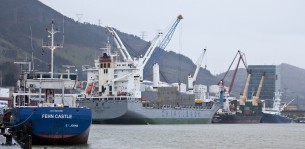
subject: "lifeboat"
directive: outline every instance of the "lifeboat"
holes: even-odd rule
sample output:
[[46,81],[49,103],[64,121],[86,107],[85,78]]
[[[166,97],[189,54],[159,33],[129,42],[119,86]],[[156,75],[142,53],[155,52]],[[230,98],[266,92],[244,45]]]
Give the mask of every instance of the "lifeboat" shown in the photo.
[[200,104],[204,102],[204,100],[202,99],[195,99],[195,103],[196,103]]
[[91,94],[93,87],[93,83],[89,83],[86,89],[86,93],[89,94]]
[[118,91],[117,96],[126,96],[128,94],[125,92],[119,92]]
[[236,108],[235,107],[235,105],[234,104],[230,104],[229,108],[232,109]]

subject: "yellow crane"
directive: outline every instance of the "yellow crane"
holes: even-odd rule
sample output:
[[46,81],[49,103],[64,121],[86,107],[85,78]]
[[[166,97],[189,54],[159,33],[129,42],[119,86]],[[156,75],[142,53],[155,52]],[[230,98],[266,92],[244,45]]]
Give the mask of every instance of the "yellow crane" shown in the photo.
[[243,92],[244,93],[240,95],[240,106],[244,106],[246,101],[248,88],[251,76],[251,71],[249,71],[246,82],[245,87]]
[[252,96],[252,105],[254,106],[258,106],[259,98],[260,93],[262,88],[263,82],[264,82],[265,72],[264,72],[261,78],[260,83],[258,87],[258,89],[255,96]]

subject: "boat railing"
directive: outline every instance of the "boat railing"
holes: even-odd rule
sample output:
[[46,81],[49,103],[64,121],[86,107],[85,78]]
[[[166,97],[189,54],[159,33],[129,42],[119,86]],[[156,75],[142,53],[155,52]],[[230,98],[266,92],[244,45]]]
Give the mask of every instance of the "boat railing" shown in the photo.
[[78,96],[78,98],[77,96],[78,100],[87,100],[85,99],[95,100],[110,101],[122,101],[131,100],[134,99],[126,96],[107,97],[92,97],[88,96],[90,97],[86,96]]
[[38,107],[55,107],[55,104],[53,103],[38,103]]
[[184,106],[168,105],[161,105],[157,106],[154,104],[153,104],[149,107],[153,107],[155,109],[166,109],[181,110],[206,110],[208,109],[202,106]]
[[14,106],[17,107],[33,107],[33,108],[38,106]]
[[77,80],[77,74],[72,73],[68,74],[66,73],[55,73],[53,74],[53,78],[50,76],[52,75],[48,73],[44,73],[40,72],[39,73],[27,74],[27,79],[68,79],[73,80]]

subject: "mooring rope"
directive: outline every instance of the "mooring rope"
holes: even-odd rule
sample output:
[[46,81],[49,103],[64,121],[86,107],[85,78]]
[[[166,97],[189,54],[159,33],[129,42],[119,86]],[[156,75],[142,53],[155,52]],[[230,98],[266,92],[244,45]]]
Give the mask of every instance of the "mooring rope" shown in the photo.
[[35,112],[36,111],[33,111],[30,116],[20,123],[16,125],[10,126],[7,127],[10,128],[16,127],[26,122]]

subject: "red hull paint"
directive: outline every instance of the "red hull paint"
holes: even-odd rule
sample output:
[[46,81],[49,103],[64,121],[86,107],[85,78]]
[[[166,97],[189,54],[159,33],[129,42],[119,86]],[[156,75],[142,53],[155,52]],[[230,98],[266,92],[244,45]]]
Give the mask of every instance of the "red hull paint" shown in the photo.
[[87,142],[89,135],[89,129],[84,132],[84,133],[77,135],[42,135],[38,135],[32,134],[32,144],[37,145],[70,145],[83,144],[87,144]]

